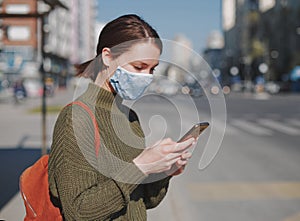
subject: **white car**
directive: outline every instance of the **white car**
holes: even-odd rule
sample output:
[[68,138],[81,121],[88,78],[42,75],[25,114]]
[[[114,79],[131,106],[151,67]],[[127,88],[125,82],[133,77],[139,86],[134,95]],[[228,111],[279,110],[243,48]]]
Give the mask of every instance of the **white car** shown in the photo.
[[24,82],[24,86],[26,90],[27,94],[28,97],[32,98],[41,97],[43,94],[43,87],[42,82],[38,79],[25,79]]

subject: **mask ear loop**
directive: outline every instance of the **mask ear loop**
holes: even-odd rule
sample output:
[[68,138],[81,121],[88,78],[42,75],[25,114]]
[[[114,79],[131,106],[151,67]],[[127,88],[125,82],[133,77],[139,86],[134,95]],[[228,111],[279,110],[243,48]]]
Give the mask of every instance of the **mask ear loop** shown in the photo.
[[104,75],[105,79],[104,82],[105,86],[111,90],[115,95],[116,93],[110,82],[110,77],[113,76],[113,75],[117,69],[118,67],[122,67],[120,66],[119,65],[119,61],[117,57],[114,62],[115,62],[116,66],[116,70],[115,69],[111,75],[110,72],[110,66],[108,66],[103,63],[102,64],[103,69],[102,71]]

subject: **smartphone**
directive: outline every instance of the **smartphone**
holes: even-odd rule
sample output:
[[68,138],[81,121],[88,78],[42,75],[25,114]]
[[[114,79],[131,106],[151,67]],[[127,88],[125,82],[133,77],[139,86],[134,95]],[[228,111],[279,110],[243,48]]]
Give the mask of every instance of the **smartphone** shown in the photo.
[[207,122],[202,122],[195,124],[185,135],[180,138],[177,142],[182,142],[192,137],[194,137],[196,139],[209,125],[209,123]]

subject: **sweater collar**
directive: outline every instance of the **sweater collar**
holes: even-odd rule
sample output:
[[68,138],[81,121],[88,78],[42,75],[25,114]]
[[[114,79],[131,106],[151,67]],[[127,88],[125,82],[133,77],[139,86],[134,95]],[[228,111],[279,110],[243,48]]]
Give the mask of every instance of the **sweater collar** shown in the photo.
[[86,91],[83,95],[83,99],[89,103],[96,106],[103,107],[103,108],[111,110],[113,103],[116,102],[117,98],[119,98],[119,96],[117,96],[113,93],[93,83],[89,83],[88,87]]

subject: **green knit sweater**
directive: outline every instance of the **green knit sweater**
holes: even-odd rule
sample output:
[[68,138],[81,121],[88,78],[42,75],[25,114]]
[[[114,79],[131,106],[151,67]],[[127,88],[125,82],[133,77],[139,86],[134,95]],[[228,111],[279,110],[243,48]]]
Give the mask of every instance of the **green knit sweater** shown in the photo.
[[100,139],[100,148],[98,157],[95,152],[95,130],[90,115],[81,107],[77,105],[68,106],[62,110],[55,125],[49,161],[49,184],[50,192],[53,197],[53,201],[61,208],[65,221],[93,220],[134,220],[141,221],[146,220],[146,210],[157,206],[166,194],[170,177],[150,183],[144,182],[151,178],[144,175],[131,161],[140,154],[145,145],[143,132],[136,115],[132,110],[121,104],[119,97],[91,83],[85,93],[77,99],[87,105],[93,112],[99,127]]

